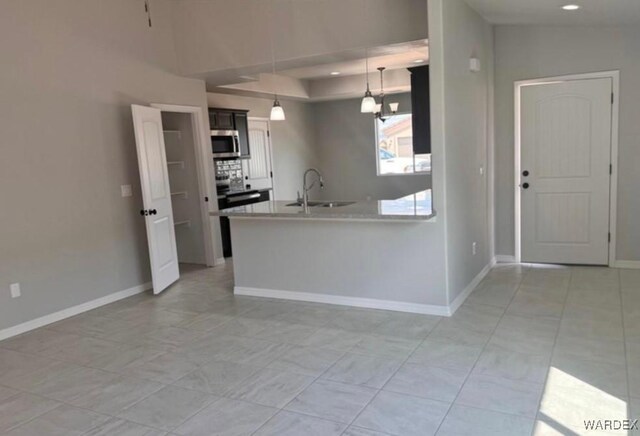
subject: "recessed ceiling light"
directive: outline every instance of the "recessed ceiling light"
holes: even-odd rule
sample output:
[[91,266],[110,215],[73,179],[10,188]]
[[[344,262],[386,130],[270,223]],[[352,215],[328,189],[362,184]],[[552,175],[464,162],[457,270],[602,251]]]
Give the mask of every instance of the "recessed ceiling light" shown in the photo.
[[414,63],[422,63],[425,61],[422,59],[418,59],[414,60]]
[[562,6],[562,9],[568,11],[574,11],[580,9],[580,6],[576,4],[569,4]]
[[335,76],[337,76],[341,74],[339,71],[332,71],[330,74],[330,75]]

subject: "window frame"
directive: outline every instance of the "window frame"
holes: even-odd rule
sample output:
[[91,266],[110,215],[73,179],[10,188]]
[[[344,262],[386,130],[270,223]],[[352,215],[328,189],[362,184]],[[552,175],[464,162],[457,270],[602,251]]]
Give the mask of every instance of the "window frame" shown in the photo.
[[[417,172],[415,171],[416,161],[416,155],[414,152],[412,155],[414,172],[408,173],[384,173],[384,174],[380,172],[380,162],[381,164],[380,153],[378,123],[379,119],[376,117],[374,117],[374,132],[375,138],[374,142],[376,165],[376,176],[381,177],[416,176],[431,175],[431,171],[421,171]],[[412,115],[412,112],[397,112],[391,116],[408,115]]]

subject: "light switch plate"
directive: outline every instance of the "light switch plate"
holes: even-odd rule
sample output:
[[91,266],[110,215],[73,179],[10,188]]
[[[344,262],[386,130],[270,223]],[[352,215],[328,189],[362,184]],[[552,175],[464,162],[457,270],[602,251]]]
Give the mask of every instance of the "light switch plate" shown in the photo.
[[10,290],[12,299],[13,298],[17,298],[21,296],[20,284],[18,283],[12,283],[14,284],[10,284]]
[[131,197],[132,195],[132,186],[130,185],[121,185],[121,196],[124,197]]

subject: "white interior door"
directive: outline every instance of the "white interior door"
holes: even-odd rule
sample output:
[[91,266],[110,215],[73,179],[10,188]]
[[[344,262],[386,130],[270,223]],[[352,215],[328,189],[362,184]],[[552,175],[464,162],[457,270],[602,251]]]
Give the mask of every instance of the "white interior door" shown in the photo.
[[521,93],[521,172],[520,177],[521,209],[521,257],[523,262],[606,265],[608,261],[611,142],[612,82],[609,78],[550,83],[522,87]]
[[143,213],[146,223],[148,241],[154,293],[158,294],[179,278],[179,268],[170,190],[162,123],[161,114],[159,109],[135,105],[132,105],[132,111],[143,199]]
[[251,158],[243,161],[243,170],[246,184],[250,184],[252,189],[264,189],[273,187],[272,170],[272,154],[268,120],[263,120],[249,119],[248,123]]

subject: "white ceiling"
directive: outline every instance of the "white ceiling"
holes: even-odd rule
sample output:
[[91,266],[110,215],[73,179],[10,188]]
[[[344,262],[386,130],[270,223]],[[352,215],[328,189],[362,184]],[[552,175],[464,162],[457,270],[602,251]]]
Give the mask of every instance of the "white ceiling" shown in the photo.
[[[563,25],[621,25],[640,24],[640,0],[467,0],[468,4],[475,9],[489,21],[498,24],[540,24]],[[582,8],[576,11],[563,11],[561,6],[566,4],[578,4]]]
[[[398,69],[427,64],[429,58],[427,40],[404,44],[400,44],[393,46],[379,47],[371,50],[374,51],[369,58],[369,71],[374,73],[376,68],[384,67],[389,70]],[[313,80],[331,77],[331,72],[339,72],[341,76],[359,75],[365,73],[365,61],[363,52],[363,57],[359,59],[352,59],[336,62],[307,66],[298,68],[279,70],[277,74],[305,80]],[[416,63],[417,60],[422,60],[422,63]]]

